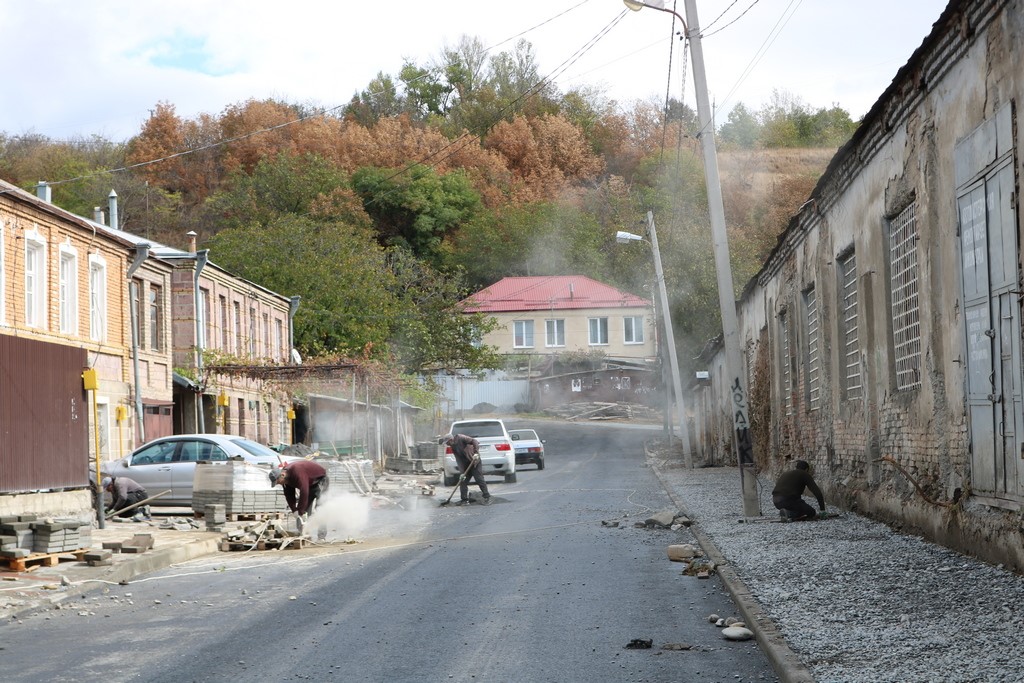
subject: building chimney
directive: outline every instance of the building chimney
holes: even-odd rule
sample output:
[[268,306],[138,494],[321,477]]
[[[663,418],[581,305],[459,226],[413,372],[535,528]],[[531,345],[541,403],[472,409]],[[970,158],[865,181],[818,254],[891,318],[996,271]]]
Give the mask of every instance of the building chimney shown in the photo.
[[97,223],[104,224],[105,222],[104,212],[102,211],[101,207],[97,206],[94,209],[94,216],[93,220]]
[[119,229],[118,220],[117,193],[112,189],[108,197],[109,223],[109,227],[115,229]]
[[569,296],[570,300],[574,299],[574,284],[573,282],[569,282]]
[[186,234],[189,238],[189,249],[191,253],[196,253],[197,249],[197,239],[196,241],[197,233],[194,231],[190,231]]
[[52,189],[46,181],[39,181],[36,187],[36,193],[38,198],[48,203],[52,203]]

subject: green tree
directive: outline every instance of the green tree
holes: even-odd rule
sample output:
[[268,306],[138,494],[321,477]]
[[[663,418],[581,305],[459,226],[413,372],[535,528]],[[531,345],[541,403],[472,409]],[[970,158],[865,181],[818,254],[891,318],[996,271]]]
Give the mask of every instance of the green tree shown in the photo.
[[441,262],[441,246],[443,239],[460,225],[474,217],[482,208],[479,196],[473,189],[465,173],[458,170],[440,176],[432,168],[416,164],[400,171],[366,167],[357,170],[352,177],[352,187],[362,199],[367,213],[373,219],[381,245],[406,247],[418,257],[434,265]]
[[232,272],[286,296],[302,296],[302,301],[295,317],[296,346],[305,355],[314,356],[332,353],[359,355],[369,348],[373,357],[387,356],[392,321],[399,308],[384,252],[377,244],[372,231],[340,222],[321,222],[306,216],[279,214],[264,222],[229,228],[218,233],[208,243],[213,261]]
[[719,128],[719,137],[723,143],[732,144],[745,149],[754,149],[761,138],[761,126],[754,114],[741,102],[735,105],[727,117],[727,122]]

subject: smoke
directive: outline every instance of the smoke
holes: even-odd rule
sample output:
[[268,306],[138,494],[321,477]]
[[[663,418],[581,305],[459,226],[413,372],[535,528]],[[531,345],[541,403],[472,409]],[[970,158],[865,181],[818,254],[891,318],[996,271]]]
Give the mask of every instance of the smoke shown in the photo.
[[334,492],[329,490],[318,503],[305,528],[311,537],[316,538],[323,532],[327,542],[354,540],[365,540],[368,536],[379,537],[397,537],[414,533],[416,529],[428,525],[430,518],[428,512],[431,504],[436,507],[437,503],[433,498],[420,495],[411,495],[398,499],[380,495],[370,496],[360,495],[347,491]]

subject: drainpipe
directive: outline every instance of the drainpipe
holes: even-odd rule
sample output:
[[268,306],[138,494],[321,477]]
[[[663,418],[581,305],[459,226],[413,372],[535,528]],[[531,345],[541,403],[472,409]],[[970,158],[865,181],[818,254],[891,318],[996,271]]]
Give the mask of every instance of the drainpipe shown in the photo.
[[295,347],[294,342],[294,318],[301,300],[301,296],[294,296],[290,297],[288,326],[289,344],[289,356],[293,358],[295,354],[293,352]]
[[203,388],[201,383],[203,371],[203,352],[205,345],[199,282],[201,273],[208,261],[208,250],[206,249],[197,252],[193,249],[196,258],[194,274],[194,302],[196,334],[196,350],[195,354],[197,371],[197,377],[200,381],[197,397],[197,433],[205,433],[205,422],[202,402]]
[[133,280],[133,275],[148,257],[150,248],[149,243],[138,243],[135,248],[135,255],[132,263],[128,269],[127,276],[129,286],[130,300],[132,355],[134,376],[135,408],[137,436],[137,445],[145,442],[144,416],[141,395],[141,388],[139,364],[138,325],[138,306],[137,285]]

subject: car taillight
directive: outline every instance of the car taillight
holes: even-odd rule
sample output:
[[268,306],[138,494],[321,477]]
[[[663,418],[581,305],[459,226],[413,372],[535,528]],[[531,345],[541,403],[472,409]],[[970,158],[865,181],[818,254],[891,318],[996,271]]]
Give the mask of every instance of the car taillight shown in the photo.
[[529,447],[528,452],[532,453],[536,453],[541,452],[541,449],[538,447]]
[[512,450],[511,444],[505,443],[500,443],[495,445],[495,449],[499,451],[508,451]]
[[447,446],[445,450],[445,455],[452,455],[453,453],[451,446]]

